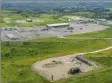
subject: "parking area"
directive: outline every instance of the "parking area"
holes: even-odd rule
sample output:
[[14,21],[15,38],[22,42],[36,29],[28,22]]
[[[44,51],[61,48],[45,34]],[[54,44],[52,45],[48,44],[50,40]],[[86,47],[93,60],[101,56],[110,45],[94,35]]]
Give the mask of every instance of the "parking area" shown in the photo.
[[[69,27],[49,27],[49,28],[45,26],[31,27],[13,27],[5,28],[1,28],[1,37],[2,41],[20,41],[27,40],[36,39],[48,37],[57,37],[70,35],[74,34],[78,34],[91,32],[96,31],[104,30],[109,27],[101,25],[98,24],[90,23],[84,23],[86,22],[82,23],[72,22],[70,24],[69,22]],[[13,39],[6,36],[8,34],[10,34],[15,36],[16,37],[18,38],[14,39]]]

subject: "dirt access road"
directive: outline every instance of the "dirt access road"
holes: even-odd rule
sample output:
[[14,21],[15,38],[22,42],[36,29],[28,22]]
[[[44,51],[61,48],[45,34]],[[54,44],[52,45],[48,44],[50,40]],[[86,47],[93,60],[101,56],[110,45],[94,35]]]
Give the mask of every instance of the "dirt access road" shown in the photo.
[[[52,58],[47,59],[40,61],[37,62],[33,64],[31,68],[32,70],[33,71],[37,73],[43,77],[51,81],[57,81],[55,80],[65,79],[71,76],[71,74],[70,76],[67,72],[71,69],[70,68],[76,67],[80,68],[82,74],[83,73],[87,73],[87,72],[95,69],[99,67],[94,63],[92,62],[91,61],[92,65],[93,66],[90,66],[79,61],[75,58],[76,56],[81,55],[89,54],[93,53],[92,54],[108,50],[112,49],[112,46],[109,46],[109,47],[102,49],[90,52],[82,53],[71,54],[69,55],[63,56]],[[53,75],[53,80],[52,78]]]

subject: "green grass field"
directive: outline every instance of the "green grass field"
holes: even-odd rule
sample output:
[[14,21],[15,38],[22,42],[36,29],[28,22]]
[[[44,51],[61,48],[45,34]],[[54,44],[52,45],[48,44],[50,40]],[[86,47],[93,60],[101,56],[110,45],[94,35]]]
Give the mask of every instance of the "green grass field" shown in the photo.
[[[93,51],[99,49],[105,48],[112,45],[112,40],[75,40],[77,41],[69,42],[31,42],[3,42],[2,45],[2,83],[51,83],[35,73],[31,71],[31,66],[34,62],[49,58],[54,57],[60,56],[64,56],[68,54],[74,53],[85,52]],[[103,53],[102,57],[95,57],[100,54],[94,54],[86,55],[89,59],[94,61],[102,65],[102,68],[99,70],[93,72],[89,72],[88,74],[81,76],[77,76],[70,78],[66,80],[62,80],[54,82],[55,83],[111,83],[112,69],[112,58],[110,57],[112,54],[111,50],[103,52]],[[100,56],[102,54],[101,52]],[[103,56],[104,54],[105,56]]]
[[107,8],[111,11],[112,11],[112,8]]
[[[111,32],[112,34],[112,28],[102,31],[88,33],[76,35],[67,36],[65,39],[61,38],[54,38],[56,37],[50,38],[44,38],[33,40],[28,41],[24,42],[2,42],[2,57],[1,55],[2,60],[1,64],[2,70],[2,83],[52,83],[50,82],[37,74],[31,71],[31,66],[34,62],[53,57],[64,56],[68,54],[76,53],[85,52],[95,51],[96,50],[105,48],[109,46],[112,46],[112,40],[94,39],[89,40],[85,39],[74,39],[77,38],[104,38],[104,37],[108,38],[112,38]],[[80,75],[64,80],[62,80],[54,82],[55,83],[112,83],[112,78],[111,80],[112,74],[112,49],[110,50],[94,54],[90,54],[86,55],[87,58],[95,62],[101,66],[101,68],[96,71],[90,72],[85,75]],[[39,18],[42,22],[38,23],[18,24],[18,26],[35,26],[44,25],[49,23],[68,22],[68,19],[63,17],[58,19],[56,18],[58,17],[50,15],[44,14],[40,16],[31,15],[29,18],[34,19]],[[24,19],[23,16],[22,16],[18,14],[14,14],[12,15],[8,13],[8,16],[7,14],[3,14],[3,18],[7,17],[11,18],[11,22],[14,22],[14,20],[20,19],[20,20]],[[12,23],[6,23],[4,22],[0,24],[0,27],[5,26],[13,26],[17,25],[15,23],[11,24]],[[2,11],[3,13],[9,11]]]
[[[1,13],[0,12],[1,22],[0,27],[10,27],[14,26],[27,27],[42,26],[47,24],[58,23],[69,22],[69,19],[65,17],[64,17],[61,15],[46,14],[40,14],[42,15],[36,14],[30,14],[24,13],[26,14],[22,13],[24,14],[20,13],[21,14],[17,13],[13,12],[15,11],[10,11],[2,10],[0,11]],[[40,21],[38,22],[34,22],[22,23],[18,23],[15,21],[20,20],[27,20],[25,19],[30,19],[34,20],[38,19]],[[7,22],[8,20],[8,24]]]

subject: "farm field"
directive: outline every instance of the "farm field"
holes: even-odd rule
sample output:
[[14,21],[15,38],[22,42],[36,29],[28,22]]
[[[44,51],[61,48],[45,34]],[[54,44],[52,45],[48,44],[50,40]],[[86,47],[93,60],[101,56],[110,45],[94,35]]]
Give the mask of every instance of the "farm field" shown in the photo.
[[[63,56],[70,54],[83,52],[87,52],[94,51],[100,49],[102,49],[108,47],[112,45],[112,40],[75,40],[77,41],[69,42],[31,42],[2,42],[2,83],[8,83],[6,82],[13,83],[49,83],[51,83],[35,73],[31,71],[31,65],[35,62],[52,57]],[[111,73],[112,67],[111,68],[112,61],[111,55],[112,55],[111,50],[112,52],[111,48],[110,50],[99,53],[86,55],[89,59],[99,64],[101,64],[102,68],[94,72],[91,72],[83,76],[77,76],[70,78],[66,80],[62,80],[54,82],[55,83],[73,83],[71,82],[80,83],[100,83],[98,82],[105,83],[111,83],[112,80],[111,79],[112,71]],[[100,55],[102,57],[96,57]],[[98,80],[99,79],[101,80]]]

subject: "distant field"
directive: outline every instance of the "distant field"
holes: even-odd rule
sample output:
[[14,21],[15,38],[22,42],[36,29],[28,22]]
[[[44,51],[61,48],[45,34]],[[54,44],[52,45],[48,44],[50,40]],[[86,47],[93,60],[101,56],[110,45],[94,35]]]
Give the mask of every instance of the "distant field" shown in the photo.
[[112,11],[112,8],[107,8],[111,11]]
[[[25,43],[19,42],[3,42],[2,45],[2,83],[50,83],[50,82],[41,77],[35,73],[31,71],[31,66],[34,62],[49,58],[51,57],[62,56],[73,53],[82,52],[94,51],[95,50],[105,48],[112,45],[112,40],[76,40],[72,42],[37,42],[23,42]],[[98,63],[103,65],[105,67],[95,72],[91,72],[87,74],[89,75],[83,76],[78,76],[65,80],[63,80],[55,82],[56,83],[74,83],[72,82],[79,83],[111,83],[112,69],[112,65],[111,67],[112,62],[112,58],[108,58],[98,57],[100,58],[92,57],[89,56],[96,56],[99,54],[96,54],[92,55],[87,55],[89,59],[90,59]],[[111,50],[110,50],[103,53],[106,56],[111,56],[112,54]],[[107,64],[111,66],[107,67]],[[99,79],[101,80],[98,80]]]
[[[44,14],[38,15],[40,14],[34,14],[20,13],[21,14],[13,12],[4,10],[2,10],[0,15],[2,19],[2,21],[0,25],[0,27],[9,27],[14,26],[27,27],[42,26],[48,24],[56,23],[69,22],[69,19],[62,16],[63,15],[51,14]],[[27,20],[25,19],[30,19],[34,20],[38,19],[40,21],[38,22],[34,22],[22,23],[18,23],[15,21],[20,20],[18,21]]]

